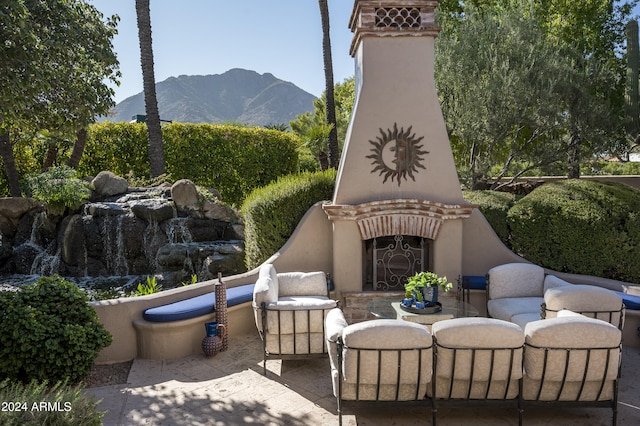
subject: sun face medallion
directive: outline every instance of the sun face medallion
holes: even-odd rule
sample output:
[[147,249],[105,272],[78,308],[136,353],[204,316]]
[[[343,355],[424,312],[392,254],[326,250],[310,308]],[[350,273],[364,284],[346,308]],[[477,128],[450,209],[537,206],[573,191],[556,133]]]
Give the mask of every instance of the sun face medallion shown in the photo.
[[422,155],[428,154],[428,151],[422,150],[422,144],[418,144],[425,136],[417,138],[415,134],[411,134],[412,125],[405,131],[402,126],[399,131],[395,122],[392,130],[388,128],[386,132],[380,128],[380,136],[377,136],[376,140],[368,140],[373,146],[370,150],[374,153],[366,156],[366,158],[370,158],[374,167],[370,173],[378,172],[379,176],[384,176],[383,185],[390,177],[392,182],[396,179],[399,187],[402,179],[407,180],[407,175],[414,181],[419,168],[426,169],[421,163],[423,159]]

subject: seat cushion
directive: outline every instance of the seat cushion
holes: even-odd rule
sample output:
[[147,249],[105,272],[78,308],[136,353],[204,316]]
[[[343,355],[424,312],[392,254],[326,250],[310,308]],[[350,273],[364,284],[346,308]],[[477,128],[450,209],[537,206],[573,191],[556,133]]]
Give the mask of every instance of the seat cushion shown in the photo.
[[488,301],[487,307],[488,312],[491,317],[507,321],[510,321],[514,315],[530,313],[540,315],[540,306],[544,301],[543,297],[516,297],[512,298],[494,299]]
[[280,297],[277,302],[267,303],[267,309],[272,310],[302,310],[325,309],[331,309],[336,307],[336,301],[328,298],[325,296],[292,296],[288,297]]
[[539,311],[535,313],[525,313],[517,314],[512,316],[510,321],[515,324],[519,326],[524,330],[524,329],[529,322],[537,321],[541,319]]
[[[166,322],[182,320],[208,314],[215,311],[215,305],[216,301],[214,292],[145,310],[143,314],[144,319],[151,322]],[[226,290],[227,302],[228,307],[251,301],[253,296],[254,283],[246,285],[229,288]]]

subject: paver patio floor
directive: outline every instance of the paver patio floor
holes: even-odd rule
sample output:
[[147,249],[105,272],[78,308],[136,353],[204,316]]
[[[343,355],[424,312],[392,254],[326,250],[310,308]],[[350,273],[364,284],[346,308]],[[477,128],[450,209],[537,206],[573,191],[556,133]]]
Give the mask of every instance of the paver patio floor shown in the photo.
[[[266,378],[262,373],[261,343],[257,334],[230,337],[229,350],[210,358],[199,355],[168,361],[135,360],[126,384],[87,389],[101,401],[99,409],[107,412],[102,421],[106,426],[125,425],[303,425],[337,425],[336,400],[332,394],[328,358],[299,361],[267,361],[268,371]],[[431,423],[431,411],[429,401],[419,404],[346,404],[342,421],[346,425],[414,425]],[[618,424],[622,426],[640,424],[640,348],[624,347],[622,377],[620,385]],[[525,411],[524,425],[611,425],[611,410],[603,408],[532,408]],[[518,425],[517,411],[512,408],[481,408],[442,408],[438,409],[438,425]]]

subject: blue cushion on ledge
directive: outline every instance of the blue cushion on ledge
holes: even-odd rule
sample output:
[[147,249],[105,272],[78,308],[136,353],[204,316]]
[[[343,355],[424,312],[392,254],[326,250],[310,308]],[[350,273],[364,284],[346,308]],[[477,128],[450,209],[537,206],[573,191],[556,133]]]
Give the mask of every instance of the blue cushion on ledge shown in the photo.
[[469,289],[480,290],[486,290],[486,276],[463,276],[463,286],[467,284]]
[[619,295],[623,300],[626,309],[635,310],[640,310],[640,296],[633,295],[622,292],[616,291],[614,292]]
[[[166,322],[182,320],[208,314],[215,311],[215,293],[211,292],[203,295],[168,304],[145,310],[143,314],[144,319],[151,322]],[[228,307],[251,301],[253,296],[253,292],[254,284],[240,286],[226,289],[227,303]]]

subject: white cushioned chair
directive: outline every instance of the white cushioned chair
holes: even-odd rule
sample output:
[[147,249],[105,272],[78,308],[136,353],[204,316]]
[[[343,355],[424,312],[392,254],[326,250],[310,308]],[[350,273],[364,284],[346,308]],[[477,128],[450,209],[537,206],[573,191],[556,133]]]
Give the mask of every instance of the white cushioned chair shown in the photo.
[[421,325],[401,320],[383,319],[374,320],[348,325],[340,309],[332,309],[326,317],[326,333],[334,395],[337,399],[340,425],[342,422],[342,402],[346,400],[353,401],[410,401],[423,400],[432,376],[432,364],[433,360],[432,337],[427,328]]
[[487,276],[487,311],[490,317],[516,323],[520,325],[532,320],[540,320],[540,306],[544,301],[543,297],[545,284],[545,273],[543,268],[534,264],[522,263],[510,263],[497,266],[489,270]]
[[330,299],[326,276],[325,272],[299,272],[277,273],[273,265],[266,264],[260,267],[259,276],[254,288],[253,305],[256,325],[263,342],[263,366],[265,375],[267,358],[283,359],[306,358],[327,355],[324,339],[324,322],[326,314],[338,305],[335,300]]
[[484,405],[488,402],[511,405],[518,408],[520,382],[523,375],[522,364],[523,356],[524,334],[518,325],[497,318],[459,318],[435,322],[432,327],[436,357],[432,385],[427,394],[432,399],[432,424],[436,424],[437,406],[454,404],[461,400],[482,400]]
[[524,331],[525,339],[524,371],[522,401],[524,407],[537,403],[553,405],[559,404],[604,406],[612,409],[614,426],[617,418],[617,398],[621,356],[621,331],[615,326],[604,321],[586,317],[569,311],[560,311],[558,317],[536,321],[527,324]]
[[576,284],[570,283],[554,275],[545,275],[544,269],[536,265],[525,263],[508,263],[491,268],[487,275],[487,311],[489,316],[515,323],[524,329],[528,323],[546,318],[553,318],[559,310],[566,309],[608,322],[621,329],[623,328],[625,312],[622,298],[614,292],[597,286]]

